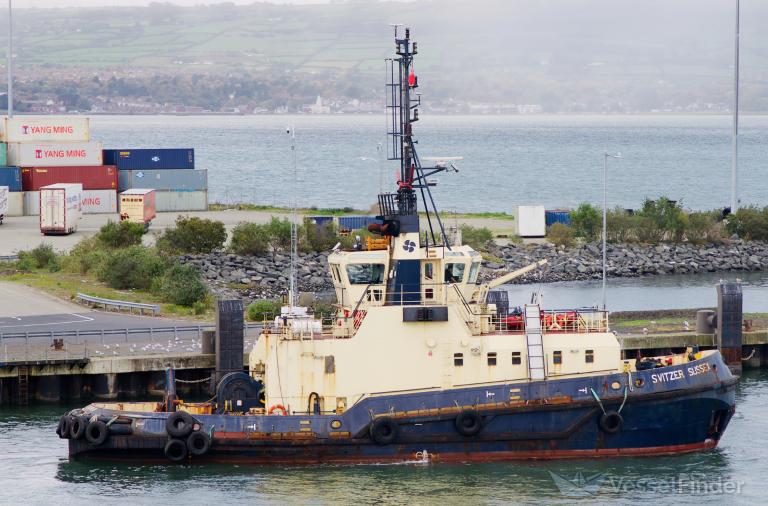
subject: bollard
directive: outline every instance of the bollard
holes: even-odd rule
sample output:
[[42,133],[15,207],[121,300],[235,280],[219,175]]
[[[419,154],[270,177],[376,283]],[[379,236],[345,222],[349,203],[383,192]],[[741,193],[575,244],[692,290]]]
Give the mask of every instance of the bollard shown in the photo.
[[741,282],[721,282],[717,287],[718,301],[716,325],[717,329],[717,339],[718,347],[726,363],[733,373],[740,376],[742,368],[742,290]]

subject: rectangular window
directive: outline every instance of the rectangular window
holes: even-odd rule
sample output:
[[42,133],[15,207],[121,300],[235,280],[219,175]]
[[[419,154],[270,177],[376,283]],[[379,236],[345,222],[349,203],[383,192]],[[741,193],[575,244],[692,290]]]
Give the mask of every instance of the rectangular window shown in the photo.
[[348,264],[346,268],[348,277],[351,284],[379,284],[383,283],[384,275],[384,264]]
[[585,353],[585,362],[588,363],[594,363],[594,350],[586,350]]
[[553,354],[553,364],[562,364],[562,352],[560,351],[554,351]]
[[520,365],[521,363],[521,353],[519,352],[512,352],[512,365]]
[[433,299],[434,297],[434,292],[432,288],[425,288],[425,299]]
[[335,281],[339,283],[341,282],[341,279],[339,270],[339,266],[336,264],[332,264],[331,266],[332,276]]
[[479,272],[480,262],[473,262],[470,269],[468,280],[469,283],[476,283],[477,281],[478,276]]
[[465,267],[465,263],[446,263],[445,268],[445,275],[444,279],[446,283],[461,283],[463,280]]
[[461,353],[455,353],[454,356],[454,366],[463,366],[463,354]]
[[429,262],[424,264],[424,276],[425,280],[433,280],[434,273],[433,269],[434,269],[433,263]]
[[487,362],[489,366],[495,366],[497,363],[497,353],[495,352],[489,352],[487,355]]

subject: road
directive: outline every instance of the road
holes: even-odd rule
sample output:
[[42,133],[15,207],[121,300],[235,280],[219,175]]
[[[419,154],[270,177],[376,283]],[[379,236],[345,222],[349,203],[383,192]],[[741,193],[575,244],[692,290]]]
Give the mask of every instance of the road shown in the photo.
[[[202,351],[201,329],[213,327],[213,322],[201,322],[91,310],[57,299],[22,285],[0,282],[0,362],[10,362],[18,360],[46,360],[69,359],[79,357],[133,356],[173,353],[197,354]],[[245,350],[250,349],[258,334],[259,328],[248,328]],[[54,338],[63,340],[60,346],[54,345]]]

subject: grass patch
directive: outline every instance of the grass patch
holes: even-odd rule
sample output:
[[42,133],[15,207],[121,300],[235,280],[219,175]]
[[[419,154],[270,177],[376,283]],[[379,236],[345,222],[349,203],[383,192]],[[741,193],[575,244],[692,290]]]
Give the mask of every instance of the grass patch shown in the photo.
[[113,289],[87,275],[80,275],[61,271],[57,272],[36,269],[25,273],[18,272],[3,277],[7,280],[19,283],[45,292],[66,300],[73,300],[78,292],[93,296],[130,302],[157,304],[160,306],[160,315],[169,316],[191,318],[210,322],[215,316],[211,303],[207,305],[201,314],[195,314],[195,308],[185,307],[163,302],[156,296],[149,292],[134,290],[121,290]]

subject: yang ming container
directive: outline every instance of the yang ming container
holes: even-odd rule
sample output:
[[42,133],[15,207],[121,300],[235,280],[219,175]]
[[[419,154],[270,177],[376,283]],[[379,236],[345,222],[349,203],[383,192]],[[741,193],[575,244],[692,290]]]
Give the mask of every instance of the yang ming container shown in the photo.
[[26,167],[21,170],[22,187],[24,191],[37,191],[43,186],[58,183],[81,183],[84,190],[109,190],[116,191],[118,187],[118,171],[115,166],[101,165],[100,166]]
[[156,215],[156,192],[152,189],[132,189],[124,191],[120,195],[119,209],[120,211],[120,220],[136,223],[143,223],[148,226],[152,220]]
[[85,117],[75,116],[14,116],[14,117],[0,119],[0,140],[11,143],[48,142],[84,142],[90,140],[89,119]]
[[190,148],[181,148],[177,149],[108,149],[103,151],[104,163],[108,165],[116,165],[120,170],[153,169],[194,169],[194,149]]
[[81,215],[82,184],[55,184],[41,188],[39,193],[40,203],[40,229],[43,234],[69,234],[76,231]]
[[0,167],[0,186],[8,186],[10,192],[18,192],[22,191],[22,183],[21,172],[18,167]]
[[30,143],[8,143],[8,164],[24,167],[78,166],[95,166],[102,165],[102,144],[98,142],[60,143],[45,143],[34,142]]
[[119,170],[119,188],[121,191],[133,188],[142,188],[166,191],[206,191],[208,188],[207,173],[206,169],[193,170],[179,169],[166,169],[162,170]]
[[192,211],[205,211],[208,207],[208,195],[206,191],[190,192],[160,191],[156,191],[155,197],[156,199],[156,208],[157,212]]

